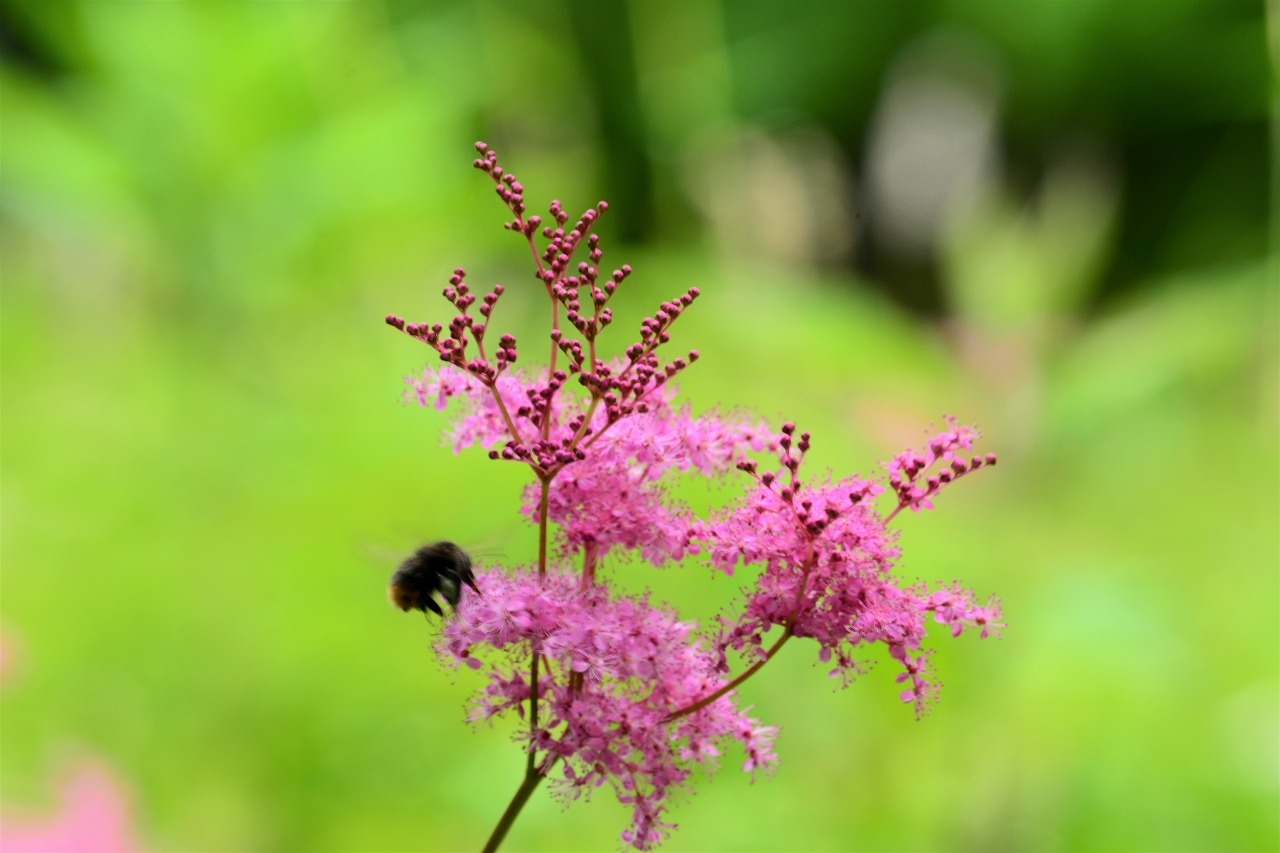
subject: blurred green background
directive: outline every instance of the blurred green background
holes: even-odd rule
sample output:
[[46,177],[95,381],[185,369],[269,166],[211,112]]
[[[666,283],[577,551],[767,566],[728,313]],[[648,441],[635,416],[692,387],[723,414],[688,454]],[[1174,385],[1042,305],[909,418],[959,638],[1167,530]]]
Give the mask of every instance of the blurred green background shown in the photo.
[[[922,723],[899,703],[888,664],[838,693],[799,643],[742,690],[760,718],[781,726],[779,772],[750,785],[735,754],[676,809],[671,850],[1254,850],[1280,847],[1280,574],[1275,199],[1276,65],[1261,4],[1226,0],[851,3],[84,2],[0,2],[0,205],[3,515],[0,635],[8,662],[0,699],[0,795],[7,807],[48,807],[55,777],[79,756],[101,756],[131,793],[140,834],[154,850],[398,850],[478,848],[515,787],[523,764],[504,727],[474,731],[461,721],[472,674],[443,671],[429,651],[436,628],[390,609],[382,590],[396,558],[423,540],[448,537],[516,563],[528,561],[533,536],[517,516],[522,472],[442,447],[442,416],[399,403],[403,377],[426,361],[425,350],[382,325],[384,313],[444,319],[439,289],[453,266],[510,286],[495,322],[532,338],[542,317],[526,258],[485,178],[470,168],[474,139],[492,142],[540,210],[554,197],[576,211],[606,197],[605,263],[636,268],[617,305],[616,346],[650,306],[696,283],[704,295],[675,338],[705,355],[681,385],[695,409],[741,405],[814,431],[813,468],[868,472],[949,412],[981,427],[1001,466],[952,487],[931,513],[901,519],[905,576],[965,584],[1002,597],[1010,625],[1001,641],[934,638],[943,699]],[[565,811],[540,790],[508,838],[511,849],[608,850],[628,818],[606,791]],[[619,565],[616,573],[707,619],[733,592],[694,565],[658,573]]]

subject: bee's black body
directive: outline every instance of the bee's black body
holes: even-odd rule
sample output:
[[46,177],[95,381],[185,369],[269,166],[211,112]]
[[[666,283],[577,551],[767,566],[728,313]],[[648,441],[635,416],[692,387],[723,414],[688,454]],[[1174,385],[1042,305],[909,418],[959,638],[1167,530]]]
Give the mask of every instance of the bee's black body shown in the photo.
[[390,580],[389,595],[393,604],[403,610],[420,609],[424,614],[429,610],[443,617],[443,611],[434,597],[437,592],[455,609],[459,601],[464,583],[479,594],[474,578],[470,556],[453,542],[443,541],[423,546],[402,562]]

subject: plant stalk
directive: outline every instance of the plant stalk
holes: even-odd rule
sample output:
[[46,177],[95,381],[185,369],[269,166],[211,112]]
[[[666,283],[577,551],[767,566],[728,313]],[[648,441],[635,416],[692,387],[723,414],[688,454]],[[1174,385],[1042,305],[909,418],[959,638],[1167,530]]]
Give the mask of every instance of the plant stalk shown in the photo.
[[545,776],[537,771],[530,765],[526,770],[525,777],[491,834],[483,849],[483,853],[494,853],[499,847],[530,796]]

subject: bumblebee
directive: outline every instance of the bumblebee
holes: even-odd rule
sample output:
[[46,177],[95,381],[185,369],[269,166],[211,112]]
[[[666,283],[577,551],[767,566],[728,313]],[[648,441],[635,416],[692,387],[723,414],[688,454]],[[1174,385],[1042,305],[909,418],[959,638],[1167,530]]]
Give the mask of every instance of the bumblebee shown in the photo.
[[480,595],[474,578],[470,556],[456,544],[445,540],[422,546],[401,563],[390,579],[389,598],[395,606],[406,612],[416,608],[425,614],[429,610],[443,617],[443,611],[434,596],[438,593],[455,610],[461,597],[463,583]]

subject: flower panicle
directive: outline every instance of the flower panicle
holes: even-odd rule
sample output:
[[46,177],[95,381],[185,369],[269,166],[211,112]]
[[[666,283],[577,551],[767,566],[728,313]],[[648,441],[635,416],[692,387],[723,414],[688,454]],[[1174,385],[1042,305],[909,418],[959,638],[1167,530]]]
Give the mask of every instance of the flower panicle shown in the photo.
[[888,465],[888,483],[899,499],[894,513],[906,508],[916,512],[933,508],[932,499],[941,489],[963,476],[984,467],[995,466],[998,457],[993,453],[968,456],[963,452],[971,450],[978,433],[971,427],[959,426],[955,418],[948,415],[946,422],[949,428],[931,437],[922,451],[906,450],[896,455]]
[[[491,447],[490,459],[527,462],[539,476],[549,478],[557,471],[584,458],[584,449],[613,425],[636,413],[645,414],[663,388],[701,356],[695,348],[664,363],[656,353],[671,340],[670,328],[701,294],[697,286],[662,304],[640,323],[638,338],[624,349],[624,359],[611,361],[597,355],[597,339],[614,318],[608,302],[633,270],[627,263],[602,278],[600,238],[592,230],[609,206],[603,201],[587,211],[568,229],[569,216],[558,199],[551,202],[546,226],[540,216],[527,216],[523,184],[499,164],[497,152],[481,141],[473,165],[493,179],[498,196],[514,217],[504,227],[525,236],[535,263],[535,273],[555,307],[549,337],[554,354],[563,354],[567,367],[558,370],[553,362],[542,380],[523,379],[519,393],[508,399],[499,384],[520,358],[515,335],[501,333],[496,346],[485,347],[489,323],[506,286],[497,283],[479,299],[466,280],[466,269],[456,267],[441,293],[456,312],[448,323],[413,323],[395,314],[386,315],[386,323],[435,349],[442,361],[493,395],[508,437],[501,443],[483,439],[479,442]],[[557,404],[571,376],[585,391],[589,405],[560,407],[577,415],[554,440],[549,434],[564,423],[557,418]],[[585,244],[588,258],[574,265],[573,257]],[[539,250],[538,235],[547,242]],[[422,402],[430,392],[418,391]],[[455,387],[445,397],[458,393]]]
[[[693,286],[643,318],[633,341],[611,355],[601,351],[603,331],[615,324],[611,299],[633,271],[626,263],[607,273],[596,228],[609,206],[602,201],[572,221],[560,200],[551,201],[546,218],[528,214],[524,187],[486,143],[477,143],[476,168],[487,175],[511,217],[504,226],[523,237],[549,309],[548,363],[531,368],[512,335],[489,332],[504,285],[476,292],[458,267],[440,292],[453,310],[449,323],[412,323],[390,314],[386,323],[433,348],[439,359],[408,382],[408,400],[451,413],[453,451],[477,445],[493,459],[524,462],[534,475],[524,492],[520,513],[539,529],[539,560],[528,567],[480,567],[474,576],[482,595],[463,595],[435,644],[444,661],[476,672],[482,683],[466,709],[471,723],[513,714],[525,723],[516,739],[528,755],[525,780],[490,841],[493,850],[534,785],[553,774],[552,791],[567,801],[606,784],[632,813],[621,839],[639,849],[651,849],[674,829],[668,806],[698,767],[714,767],[730,742],[742,749],[742,770],[754,776],[775,767],[778,729],[749,716],[736,692],[794,638],[812,644],[829,674],[846,685],[864,670],[872,646],[883,646],[899,667],[900,698],[922,715],[936,700],[937,686],[924,643],[928,624],[941,624],[955,637],[969,629],[986,638],[1004,627],[997,599],[982,603],[956,582],[944,587],[904,584],[897,578],[898,536],[890,524],[901,509],[927,510],[938,490],[974,470],[995,464],[995,455],[971,455],[977,432],[950,419],[922,450],[895,455],[882,478],[814,476],[807,471],[813,436],[787,421],[778,430],[739,410],[696,414],[677,401],[676,380],[700,353],[663,360],[675,324],[701,295]],[[645,596],[619,592],[605,561],[622,551],[658,567],[693,557],[728,576],[744,566],[759,571],[735,603],[705,630]],[[720,478],[736,470],[740,493],[724,508],[704,513],[674,498],[672,486],[684,477]],[[875,506],[884,491],[895,496],[887,515]]]
[[[786,422],[778,439],[780,471],[760,473],[756,463],[745,460],[737,465],[756,482],[743,501],[700,528],[711,563],[729,574],[739,562],[764,567],[755,587],[746,592],[744,608],[736,618],[722,618],[715,646],[721,671],[726,669],[730,651],[756,660],[769,655],[763,643],[769,631],[781,627],[787,635],[815,640],[820,662],[832,665],[830,675],[847,685],[863,668],[856,647],[882,644],[911,680],[910,700],[919,716],[930,707],[937,691],[926,666],[927,653],[912,654],[923,644],[929,615],[957,637],[967,628],[976,628],[982,638],[997,633],[1002,624],[997,600],[980,605],[957,584],[939,590],[907,586],[895,579],[894,570],[899,554],[894,531],[887,526],[893,514],[882,518],[869,501],[883,490],[877,483],[854,476],[838,480],[805,481],[800,474],[802,459],[811,446],[811,436]],[[971,435],[957,431],[929,443],[935,459],[944,459],[954,445],[971,441]],[[898,458],[914,457],[910,450]]]
[[[523,736],[527,747],[562,762],[561,796],[571,799],[602,785],[611,785],[622,802],[632,805],[635,820],[627,835],[641,850],[660,839],[673,825],[662,820],[670,795],[685,786],[696,764],[713,765],[723,740],[738,740],[747,755],[743,769],[754,774],[777,762],[771,746],[777,729],[759,724],[724,698],[699,712],[668,723],[669,710],[695,701],[723,683],[715,670],[714,655],[696,639],[696,626],[644,598],[617,594],[603,582],[584,587],[573,573],[491,569],[478,571],[476,581],[486,594],[462,600],[455,618],[446,623],[437,649],[449,661],[484,671],[487,681],[469,716],[476,721],[514,710],[522,718],[531,693],[529,680],[510,664],[534,653],[544,662],[546,675],[539,683],[542,710],[536,729]],[[578,689],[569,674],[582,675]]]

